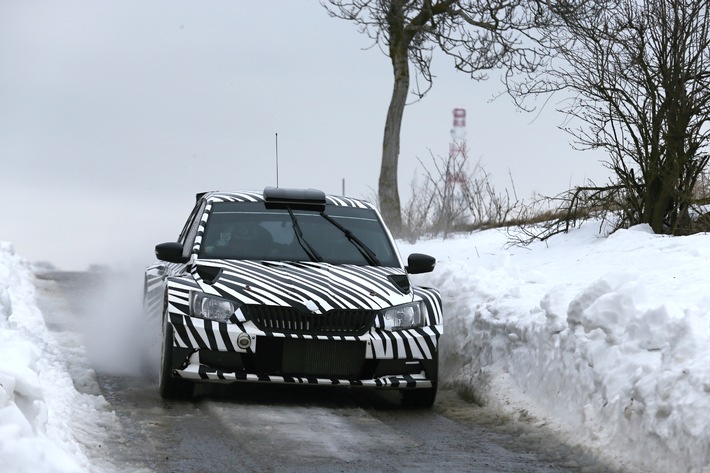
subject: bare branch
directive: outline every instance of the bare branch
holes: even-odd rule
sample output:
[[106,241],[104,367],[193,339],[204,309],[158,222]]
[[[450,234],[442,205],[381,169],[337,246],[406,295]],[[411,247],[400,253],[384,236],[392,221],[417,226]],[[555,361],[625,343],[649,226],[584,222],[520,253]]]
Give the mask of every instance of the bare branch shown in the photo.
[[624,199],[615,204],[628,206],[616,210],[628,224],[647,223],[658,233],[683,234],[691,227],[690,209],[692,192],[708,163],[710,138],[710,4],[705,0],[607,0],[578,3],[586,14],[580,15],[574,10],[559,12],[560,26],[548,36],[559,56],[555,67],[529,75],[522,81],[509,83],[518,103],[523,104],[527,99],[562,91],[570,92],[571,98],[558,109],[568,117],[561,128],[573,135],[577,149],[603,149],[609,154],[605,165],[614,172],[615,181],[608,191],[622,186]]

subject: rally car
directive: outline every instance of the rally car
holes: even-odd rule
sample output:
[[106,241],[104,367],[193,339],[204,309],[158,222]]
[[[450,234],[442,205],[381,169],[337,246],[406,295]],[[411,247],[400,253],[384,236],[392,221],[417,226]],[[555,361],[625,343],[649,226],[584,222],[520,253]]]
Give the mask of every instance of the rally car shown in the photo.
[[403,405],[427,407],[435,402],[438,372],[438,343],[443,330],[442,300],[437,289],[413,286],[408,275],[433,271],[435,258],[414,252],[404,266],[391,235],[374,206],[362,200],[327,195],[318,190],[267,187],[263,192],[212,192],[197,194],[196,204],[176,241],[156,245],[157,262],[146,269],[144,305],[148,313],[162,321],[162,344],[158,392],[165,398],[191,397],[195,382],[260,382],[350,386],[400,390]]

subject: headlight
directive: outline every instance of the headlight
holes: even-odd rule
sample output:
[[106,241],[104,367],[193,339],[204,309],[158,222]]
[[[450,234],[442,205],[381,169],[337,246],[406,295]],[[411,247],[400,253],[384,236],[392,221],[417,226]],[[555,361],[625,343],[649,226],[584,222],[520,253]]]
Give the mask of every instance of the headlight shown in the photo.
[[235,302],[221,298],[208,295],[196,292],[192,294],[191,311],[191,315],[193,316],[225,323],[237,309],[239,305]]
[[421,302],[407,304],[393,307],[382,311],[385,326],[383,327],[388,330],[398,330],[419,327],[427,324],[427,313],[426,306]]

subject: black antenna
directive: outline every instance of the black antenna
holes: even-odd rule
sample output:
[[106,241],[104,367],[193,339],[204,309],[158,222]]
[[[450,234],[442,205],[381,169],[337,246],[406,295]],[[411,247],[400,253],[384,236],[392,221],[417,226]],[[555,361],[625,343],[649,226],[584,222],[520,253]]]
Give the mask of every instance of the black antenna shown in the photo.
[[279,185],[279,170],[278,149],[278,133],[275,133],[275,142],[276,162],[276,186],[278,189]]

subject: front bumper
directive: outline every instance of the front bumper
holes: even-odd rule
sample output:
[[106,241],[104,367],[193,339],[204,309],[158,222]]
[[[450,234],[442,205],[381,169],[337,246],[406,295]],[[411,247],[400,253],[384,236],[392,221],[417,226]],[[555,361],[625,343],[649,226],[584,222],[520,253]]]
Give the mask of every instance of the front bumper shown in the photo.
[[[351,336],[292,334],[261,331],[252,322],[236,323],[223,323],[177,314],[170,314],[170,322],[174,327],[173,355],[173,375],[195,381],[235,382],[260,382],[298,384],[336,385],[391,389],[432,388],[437,378],[437,350],[441,327],[433,326],[397,331],[386,331],[374,328],[361,336]],[[247,348],[243,342],[247,336],[250,342]]]
[[413,374],[387,376],[369,379],[352,379],[348,378],[342,379],[335,377],[296,376],[284,376],[250,373],[243,371],[231,371],[207,366],[200,363],[198,359],[191,357],[191,361],[183,368],[174,370],[174,374],[182,378],[197,381],[234,382],[246,382],[292,384],[338,385],[342,386],[399,389],[429,388],[433,387],[432,381],[428,379],[425,372]]

